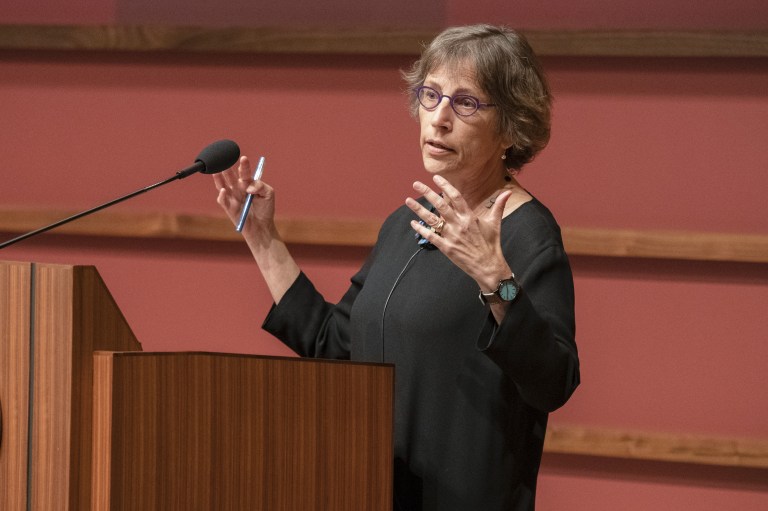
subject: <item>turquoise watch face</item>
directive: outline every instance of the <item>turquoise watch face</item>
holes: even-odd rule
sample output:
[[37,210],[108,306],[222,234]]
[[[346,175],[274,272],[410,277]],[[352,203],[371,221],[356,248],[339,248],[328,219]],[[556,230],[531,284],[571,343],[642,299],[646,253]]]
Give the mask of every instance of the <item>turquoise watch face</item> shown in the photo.
[[512,301],[517,295],[519,290],[518,286],[515,281],[510,280],[506,280],[501,283],[498,290],[498,294],[502,300],[507,301]]

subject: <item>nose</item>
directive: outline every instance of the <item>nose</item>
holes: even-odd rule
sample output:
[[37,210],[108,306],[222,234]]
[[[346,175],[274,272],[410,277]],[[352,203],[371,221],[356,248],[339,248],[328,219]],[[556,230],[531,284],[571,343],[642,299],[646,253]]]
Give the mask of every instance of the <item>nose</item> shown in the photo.
[[442,95],[437,105],[431,112],[433,125],[449,126],[453,118],[454,111],[451,105],[451,98],[446,95]]

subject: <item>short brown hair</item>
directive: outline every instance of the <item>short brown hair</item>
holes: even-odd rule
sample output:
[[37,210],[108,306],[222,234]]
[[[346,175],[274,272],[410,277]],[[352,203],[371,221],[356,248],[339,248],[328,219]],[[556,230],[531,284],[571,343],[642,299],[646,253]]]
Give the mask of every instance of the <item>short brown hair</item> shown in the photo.
[[482,24],[449,28],[440,33],[425,49],[409,71],[403,71],[402,75],[409,87],[411,113],[417,117],[419,105],[414,89],[422,85],[428,73],[442,65],[457,65],[468,60],[475,68],[477,83],[489,97],[490,102],[496,104],[499,114],[498,133],[510,135],[514,142],[506,151],[506,167],[512,169],[519,169],[534,158],[549,142],[552,96],[541,65],[525,37],[512,29]]

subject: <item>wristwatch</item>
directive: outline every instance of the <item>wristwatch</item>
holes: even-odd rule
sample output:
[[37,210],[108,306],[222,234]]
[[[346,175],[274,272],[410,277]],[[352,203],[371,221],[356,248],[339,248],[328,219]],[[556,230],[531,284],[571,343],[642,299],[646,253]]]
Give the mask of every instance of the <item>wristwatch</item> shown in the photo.
[[480,289],[479,299],[483,305],[494,304],[500,304],[506,302],[512,302],[519,294],[521,287],[519,283],[515,279],[514,273],[512,276],[507,279],[500,280],[497,289],[491,292],[484,292]]

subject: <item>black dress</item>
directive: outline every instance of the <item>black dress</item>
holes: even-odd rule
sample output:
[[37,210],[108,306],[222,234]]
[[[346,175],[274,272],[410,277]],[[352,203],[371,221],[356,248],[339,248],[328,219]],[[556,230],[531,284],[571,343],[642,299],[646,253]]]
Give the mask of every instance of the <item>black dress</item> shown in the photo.
[[393,213],[383,225],[373,251],[338,304],[327,303],[302,273],[264,322],[264,327],[302,356],[396,364],[394,449],[395,455],[395,510],[455,511],[533,510],[536,484],[548,414],[565,403],[579,383],[579,364],[575,342],[574,299],[572,275],[558,226],[548,209],[534,198],[503,219],[501,236],[503,252],[523,290],[513,303],[501,324],[497,326],[488,308],[479,302],[477,283],[433,247],[420,247],[408,222],[416,217],[405,205]]

